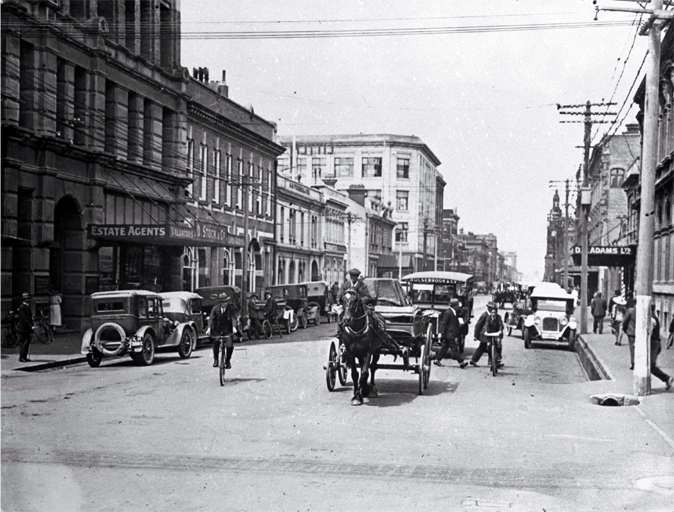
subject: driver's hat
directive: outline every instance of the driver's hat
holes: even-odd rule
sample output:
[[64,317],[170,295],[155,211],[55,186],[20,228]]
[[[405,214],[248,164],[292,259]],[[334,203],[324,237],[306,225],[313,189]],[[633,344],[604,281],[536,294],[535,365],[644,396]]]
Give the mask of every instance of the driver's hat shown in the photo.
[[459,306],[460,304],[458,298],[451,298],[449,302],[449,305],[452,306]]
[[22,299],[30,299],[30,293],[26,292],[22,293]]
[[225,303],[230,301],[231,299],[231,297],[225,293],[221,293],[218,295],[218,299],[220,303]]
[[488,311],[498,311],[498,306],[493,301],[489,301],[491,302],[488,302],[487,307]]
[[348,271],[348,273],[349,275],[354,276],[358,276],[362,273],[357,268],[353,268]]

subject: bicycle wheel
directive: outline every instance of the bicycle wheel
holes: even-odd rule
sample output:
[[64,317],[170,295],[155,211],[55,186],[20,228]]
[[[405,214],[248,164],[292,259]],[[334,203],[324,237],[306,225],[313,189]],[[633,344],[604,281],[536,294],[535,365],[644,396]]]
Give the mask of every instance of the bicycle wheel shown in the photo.
[[266,339],[270,339],[272,336],[272,327],[269,321],[265,319],[262,324],[262,330],[263,334]]
[[48,345],[52,343],[54,339],[53,334],[51,330],[49,325],[44,322],[44,320],[40,320],[37,325],[34,334],[38,341],[45,345]]
[[491,369],[493,376],[497,376],[498,370],[496,355],[496,343],[494,339],[491,343],[491,349],[490,347],[491,355]]
[[2,347],[7,348],[11,348],[16,347],[19,343],[19,337],[17,332],[7,327],[2,327],[1,342]]
[[224,339],[222,339],[220,347],[219,368],[219,381],[221,386],[224,386],[225,382],[226,365],[225,364],[225,352],[226,354],[225,344],[226,344]]

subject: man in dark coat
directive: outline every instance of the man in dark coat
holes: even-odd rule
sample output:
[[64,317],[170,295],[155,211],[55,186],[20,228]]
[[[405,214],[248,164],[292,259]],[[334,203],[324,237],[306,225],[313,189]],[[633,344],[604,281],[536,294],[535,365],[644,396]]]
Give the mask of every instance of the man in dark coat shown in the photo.
[[666,390],[669,390],[674,382],[674,379],[663,371],[657,366],[657,357],[661,351],[660,330],[660,323],[655,311],[655,304],[651,304],[651,331],[650,348],[651,352],[650,369],[652,375],[658,378],[665,383]]
[[[496,304],[490,301],[487,305],[487,311],[481,315],[475,326],[474,334],[474,338],[480,342],[470,361],[471,365],[477,367],[482,354],[488,350],[488,341],[484,333],[491,333],[500,332],[500,337],[495,340],[496,345],[495,349],[496,363],[499,368],[503,367],[502,356],[502,338],[504,327],[503,321],[498,313],[498,308]],[[491,366],[491,359],[489,363]]]
[[591,313],[594,319],[593,328],[593,334],[603,334],[603,327],[604,319],[606,315],[607,305],[606,300],[602,296],[601,292],[597,292],[595,296],[591,302]]
[[345,280],[340,288],[336,298],[337,304],[342,304],[342,299],[345,292],[353,290],[357,292],[362,300],[364,298],[370,299],[371,297],[370,293],[364,281],[360,276],[360,271],[355,268],[348,271],[349,279]]
[[30,293],[22,293],[22,302],[18,309],[17,327],[20,337],[20,350],[19,361],[24,363],[29,362],[28,353],[34,329],[34,321],[32,311],[30,305]]
[[213,307],[210,315],[208,324],[209,336],[213,344],[213,354],[214,358],[213,367],[217,367],[220,347],[220,336],[224,337],[226,345],[226,357],[225,364],[227,369],[231,369],[231,358],[234,350],[233,343],[233,334],[237,333],[237,327],[236,309],[231,303],[231,298],[225,293],[219,294],[219,305]]
[[459,306],[459,302],[457,298],[452,298],[446,310],[442,312],[438,320],[438,332],[442,341],[442,347],[435,358],[434,363],[438,366],[442,366],[442,360],[448,351],[451,351],[451,357],[457,361],[462,369],[466,367],[468,363],[463,358],[459,352],[458,338],[461,333],[461,326],[456,314]]

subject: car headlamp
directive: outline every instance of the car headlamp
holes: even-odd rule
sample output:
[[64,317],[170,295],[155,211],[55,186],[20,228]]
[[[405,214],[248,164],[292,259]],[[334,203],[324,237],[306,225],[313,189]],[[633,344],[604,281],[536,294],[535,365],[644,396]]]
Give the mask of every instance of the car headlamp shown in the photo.
[[566,326],[568,322],[568,319],[565,317],[560,318],[560,322],[559,320],[561,326]]

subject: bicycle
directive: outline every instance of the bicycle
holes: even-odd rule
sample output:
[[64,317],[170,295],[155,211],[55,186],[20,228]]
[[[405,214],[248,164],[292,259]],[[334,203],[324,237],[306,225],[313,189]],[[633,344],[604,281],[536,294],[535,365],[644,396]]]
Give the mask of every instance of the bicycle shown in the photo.
[[33,333],[36,339],[40,342],[45,345],[51,344],[54,340],[54,336],[49,322],[49,318],[48,314],[44,314],[42,310],[38,309],[36,313],[35,320],[35,328]]
[[219,349],[218,363],[219,375],[219,381],[221,386],[224,386],[225,382],[226,364],[226,344],[227,338],[231,338],[233,336],[231,335],[222,335],[218,336],[220,344]]
[[2,326],[1,345],[5,348],[13,348],[19,345],[20,336],[17,327],[17,317],[16,312],[10,311],[5,319]]
[[490,368],[493,376],[496,376],[498,372],[497,356],[496,355],[497,341],[500,337],[500,332],[496,332],[494,333],[485,333],[485,337],[488,341],[488,351],[490,359]]

